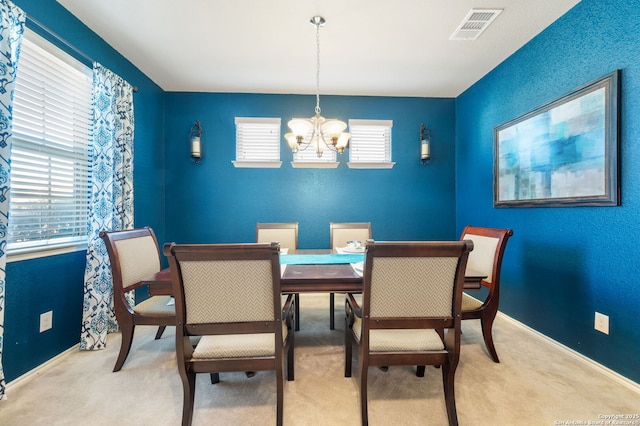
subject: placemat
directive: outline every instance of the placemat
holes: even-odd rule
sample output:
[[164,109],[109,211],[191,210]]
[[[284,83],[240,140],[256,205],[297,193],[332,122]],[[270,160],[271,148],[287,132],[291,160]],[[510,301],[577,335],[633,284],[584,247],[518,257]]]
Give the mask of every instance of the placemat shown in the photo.
[[309,254],[288,254],[286,255],[280,254],[280,265],[302,265],[309,264],[307,265],[330,264],[347,264],[361,262],[364,260],[364,254],[321,254],[317,255]]

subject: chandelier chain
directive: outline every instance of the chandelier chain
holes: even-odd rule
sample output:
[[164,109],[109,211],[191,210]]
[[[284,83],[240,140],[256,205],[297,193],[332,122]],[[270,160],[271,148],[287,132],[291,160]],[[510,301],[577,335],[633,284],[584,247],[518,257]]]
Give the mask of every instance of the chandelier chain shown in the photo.
[[321,114],[320,103],[320,94],[319,96],[320,88],[320,35],[319,37],[320,29],[320,23],[316,23],[316,45],[317,49],[316,61],[317,65],[316,70],[316,105],[315,110],[316,114]]

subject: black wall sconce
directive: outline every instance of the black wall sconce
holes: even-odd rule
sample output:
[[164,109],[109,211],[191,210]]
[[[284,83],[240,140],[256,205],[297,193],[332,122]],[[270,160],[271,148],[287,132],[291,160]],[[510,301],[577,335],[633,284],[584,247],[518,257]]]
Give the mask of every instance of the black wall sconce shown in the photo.
[[200,120],[196,120],[195,124],[192,126],[190,134],[190,143],[191,157],[195,163],[199,163],[202,157],[201,144],[202,129],[201,127]]
[[423,123],[421,123],[420,132],[420,160],[422,165],[425,165],[430,158],[430,132]]

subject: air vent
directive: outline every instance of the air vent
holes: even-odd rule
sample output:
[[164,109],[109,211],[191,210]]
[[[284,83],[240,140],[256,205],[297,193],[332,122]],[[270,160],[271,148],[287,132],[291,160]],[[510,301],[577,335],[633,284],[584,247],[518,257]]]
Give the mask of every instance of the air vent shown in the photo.
[[480,35],[496,18],[504,9],[471,9],[467,15],[450,38],[450,40],[476,40]]

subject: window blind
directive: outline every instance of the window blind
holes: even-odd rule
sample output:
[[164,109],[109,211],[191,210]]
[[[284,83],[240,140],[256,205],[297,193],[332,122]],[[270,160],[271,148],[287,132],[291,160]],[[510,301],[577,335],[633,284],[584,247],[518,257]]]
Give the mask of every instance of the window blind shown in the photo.
[[13,141],[11,155],[11,178],[8,244],[9,251],[37,247],[85,242],[87,237],[87,217],[89,204],[91,167],[90,162],[90,142],[92,130],[92,82],[91,71],[84,65],[70,57],[63,61],[41,46],[44,41],[36,39],[30,32],[23,40],[19,59],[13,109]]
[[350,162],[391,162],[391,131],[393,124],[393,120],[361,120],[351,119],[349,122],[349,131],[351,134],[351,139],[349,143],[349,150]]
[[280,161],[280,118],[251,118],[235,117],[236,131],[236,161]]
[[[317,156],[315,143],[313,143],[293,154],[293,162],[336,162],[337,157],[336,152],[328,148],[322,140],[319,141],[320,146],[323,151],[321,157]],[[304,140],[305,142],[310,140],[312,134],[312,130],[305,135]],[[328,140],[326,141],[329,143],[332,141]]]

